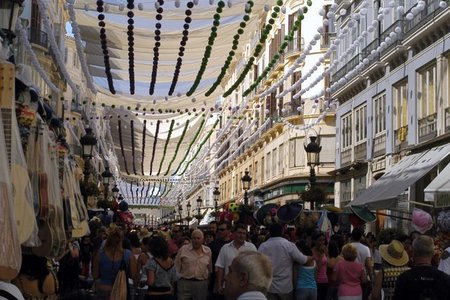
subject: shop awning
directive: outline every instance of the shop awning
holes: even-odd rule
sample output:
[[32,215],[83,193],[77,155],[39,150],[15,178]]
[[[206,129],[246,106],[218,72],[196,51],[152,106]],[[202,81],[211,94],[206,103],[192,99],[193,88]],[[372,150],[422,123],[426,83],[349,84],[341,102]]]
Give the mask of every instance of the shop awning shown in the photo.
[[434,201],[435,199],[435,195],[443,193],[447,193],[450,194],[450,164],[448,164],[438,175],[424,190],[425,196],[425,201]]
[[349,205],[367,206],[370,209],[385,209],[394,208],[397,203],[396,198],[412,185],[425,175],[443,159],[450,154],[450,144],[435,147],[420,153],[410,155],[403,158],[379,179],[359,195]]
[[208,208],[204,216],[200,222],[199,226],[209,225],[210,222],[215,220],[215,218],[212,213],[213,213],[214,209],[210,208]]

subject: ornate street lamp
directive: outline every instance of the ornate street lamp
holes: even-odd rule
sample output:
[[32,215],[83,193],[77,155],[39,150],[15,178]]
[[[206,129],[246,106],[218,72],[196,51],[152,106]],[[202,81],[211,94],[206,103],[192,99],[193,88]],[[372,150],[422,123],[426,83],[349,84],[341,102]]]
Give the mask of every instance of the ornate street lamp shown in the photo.
[[248,205],[248,191],[250,188],[250,186],[252,178],[249,174],[249,171],[245,170],[245,173],[243,177],[241,178],[243,186],[244,192],[244,205]]
[[190,217],[191,205],[189,201],[186,206],[187,208],[187,219],[190,220]]
[[[316,180],[315,167],[319,165],[319,161],[320,153],[322,148],[317,141],[318,139],[319,141],[318,136],[310,136],[309,138],[310,142],[306,145],[304,147],[305,151],[307,154],[307,163],[310,168],[310,174],[309,179],[310,187],[311,191],[314,191],[314,188],[316,184]],[[311,209],[314,209],[314,202],[316,201],[311,201]]]
[[216,186],[213,192],[214,208],[214,209],[217,213],[218,209],[218,204],[220,197],[220,192],[219,187]]
[[198,226],[200,223],[201,217],[200,210],[202,203],[203,202],[200,196],[199,195],[196,201],[197,205],[197,214]]
[[112,191],[113,198],[116,199],[117,199],[117,198],[119,194],[119,187],[118,189],[117,184],[115,184],[111,191]]
[[178,207],[178,211],[181,224],[182,222],[183,224],[182,218],[182,214],[183,208],[181,202],[179,202]]
[[3,40],[6,47],[9,47],[12,43],[15,36],[14,31],[16,24],[20,8],[25,0],[2,0],[0,3],[0,36]]
[[105,166],[105,171],[101,173],[102,179],[102,180],[104,188],[104,197],[106,201],[108,198],[108,191],[110,183],[110,181],[113,176],[109,169],[109,166]]
[[91,173],[90,166],[90,160],[93,156],[93,149],[97,143],[97,140],[94,135],[91,128],[86,128],[86,134],[80,138],[80,142],[82,146],[83,153],[82,154],[84,161],[84,172],[83,170],[84,178],[84,183],[83,181],[84,188],[83,199],[86,206],[88,202],[88,197],[92,195],[89,188],[89,177]]

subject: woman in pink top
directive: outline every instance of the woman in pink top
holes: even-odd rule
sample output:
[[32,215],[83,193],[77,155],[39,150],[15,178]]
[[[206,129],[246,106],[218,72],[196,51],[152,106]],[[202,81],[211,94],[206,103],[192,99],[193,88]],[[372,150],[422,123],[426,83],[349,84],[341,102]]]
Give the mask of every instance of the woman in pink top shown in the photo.
[[344,259],[339,261],[336,263],[334,275],[339,285],[338,288],[338,300],[362,300],[362,293],[361,284],[365,282],[366,278],[363,264],[356,262],[357,252],[356,248],[350,244],[346,244],[343,248],[341,253]]
[[317,269],[316,271],[317,293],[317,300],[327,300],[328,285],[327,266],[328,258],[328,254],[325,236],[321,231],[313,236],[313,247],[312,249],[313,257],[316,262]]

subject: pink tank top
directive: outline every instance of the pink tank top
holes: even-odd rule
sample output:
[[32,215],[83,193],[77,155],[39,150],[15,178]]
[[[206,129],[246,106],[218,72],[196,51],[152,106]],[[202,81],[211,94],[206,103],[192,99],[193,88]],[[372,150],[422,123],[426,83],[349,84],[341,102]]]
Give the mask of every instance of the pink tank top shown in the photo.
[[[319,261],[320,267],[318,265],[317,269],[316,282],[319,283],[328,283],[327,268],[327,257],[324,253]],[[317,259],[317,256],[314,257]]]

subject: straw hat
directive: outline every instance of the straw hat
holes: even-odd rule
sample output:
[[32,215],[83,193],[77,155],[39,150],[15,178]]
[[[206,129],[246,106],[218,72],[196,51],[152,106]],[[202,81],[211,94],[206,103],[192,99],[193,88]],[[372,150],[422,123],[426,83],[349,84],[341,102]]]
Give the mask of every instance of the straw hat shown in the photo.
[[138,234],[139,239],[141,240],[146,237],[151,237],[152,235],[152,233],[148,231],[148,229],[146,228],[142,228]]
[[407,253],[404,248],[403,244],[397,240],[392,240],[390,244],[384,244],[379,246],[379,249],[381,257],[390,264],[394,266],[402,266],[408,263],[409,259],[409,257]]

